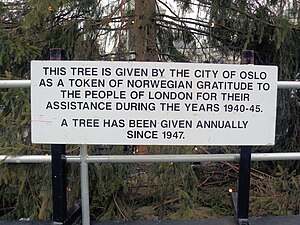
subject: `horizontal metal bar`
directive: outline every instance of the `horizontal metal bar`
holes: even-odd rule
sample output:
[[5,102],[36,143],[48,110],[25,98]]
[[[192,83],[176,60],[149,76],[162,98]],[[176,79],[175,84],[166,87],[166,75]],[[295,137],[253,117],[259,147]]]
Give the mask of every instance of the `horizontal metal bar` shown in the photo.
[[51,155],[24,155],[16,156],[0,155],[0,161],[2,161],[4,163],[51,163]]
[[[84,160],[88,163],[129,163],[162,162],[204,162],[213,161],[217,162],[226,161],[238,161],[241,154],[180,154],[178,155],[95,155],[89,156]],[[300,160],[300,152],[284,152],[280,153],[251,153],[251,161],[267,161],[290,160]],[[4,163],[51,163],[51,155],[32,155],[12,156],[0,155],[0,160]],[[70,163],[81,163],[81,156],[66,156],[67,162]]]
[[0,88],[29,88],[31,85],[31,80],[0,80]]
[[89,163],[133,163],[158,162],[156,163],[163,162],[190,162],[213,161],[237,161],[239,157],[239,154],[207,154],[203,155],[199,154],[194,154],[188,155],[180,154],[178,155],[122,155],[112,155],[94,156],[90,156],[85,160]]
[[[31,83],[31,81],[29,80],[0,80],[0,88],[25,88],[30,87]],[[280,89],[300,89],[300,81],[278,81],[277,83],[277,87]]]
[[277,88],[282,89],[300,89],[300,81],[277,81]]

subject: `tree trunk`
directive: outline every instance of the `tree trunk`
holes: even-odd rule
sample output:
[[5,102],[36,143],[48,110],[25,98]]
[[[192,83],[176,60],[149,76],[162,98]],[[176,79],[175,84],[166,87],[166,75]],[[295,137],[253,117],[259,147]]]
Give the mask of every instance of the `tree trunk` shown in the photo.
[[[135,41],[136,61],[158,61],[158,55],[156,45],[156,22],[155,18],[156,14],[156,0],[135,0]],[[140,146],[136,146],[136,150],[137,148],[136,154],[148,154],[148,147],[139,145]]]
[[156,14],[156,0],[135,0],[135,33],[136,55],[136,61],[158,61],[158,57],[156,45],[156,22],[155,18]]

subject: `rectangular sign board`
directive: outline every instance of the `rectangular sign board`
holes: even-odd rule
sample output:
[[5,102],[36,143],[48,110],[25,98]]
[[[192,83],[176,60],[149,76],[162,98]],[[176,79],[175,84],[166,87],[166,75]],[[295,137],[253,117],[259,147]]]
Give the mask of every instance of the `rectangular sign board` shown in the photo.
[[31,81],[32,143],[62,144],[127,144],[134,145],[138,144],[153,145],[274,145],[275,136],[276,105],[277,89],[277,66],[184,63],[146,62],[77,61],[31,61]]

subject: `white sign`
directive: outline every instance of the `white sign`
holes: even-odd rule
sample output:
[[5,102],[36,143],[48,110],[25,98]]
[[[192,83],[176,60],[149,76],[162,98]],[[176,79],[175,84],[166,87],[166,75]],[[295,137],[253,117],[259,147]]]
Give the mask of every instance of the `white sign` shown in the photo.
[[184,145],[273,145],[275,138],[276,102],[277,90],[277,67],[271,66],[184,63],[82,61],[31,61],[31,81],[32,143],[81,144],[119,144]]

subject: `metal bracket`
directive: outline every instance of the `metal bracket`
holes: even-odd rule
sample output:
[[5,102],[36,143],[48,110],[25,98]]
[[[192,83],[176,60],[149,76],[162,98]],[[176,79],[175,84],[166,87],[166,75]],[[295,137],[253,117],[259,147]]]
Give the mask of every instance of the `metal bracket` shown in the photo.
[[238,225],[249,225],[249,223],[248,219],[238,219],[237,221]]

